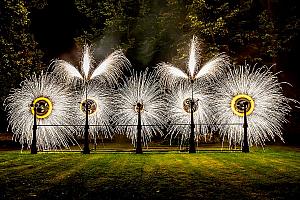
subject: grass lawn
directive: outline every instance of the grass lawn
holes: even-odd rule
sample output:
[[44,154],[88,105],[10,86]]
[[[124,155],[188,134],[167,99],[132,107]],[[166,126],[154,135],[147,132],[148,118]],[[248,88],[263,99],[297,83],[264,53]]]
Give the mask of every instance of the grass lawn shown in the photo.
[[28,151],[21,153],[17,151],[6,151],[0,152],[0,199],[133,199],[264,199],[298,199],[300,195],[300,152],[298,148],[276,147],[271,147],[264,150],[252,148],[249,154],[238,152],[200,152],[195,155],[177,151],[160,153],[154,152],[147,152],[141,155],[137,155],[133,153],[112,153],[106,152],[83,155],[79,153],[40,153],[31,156]]

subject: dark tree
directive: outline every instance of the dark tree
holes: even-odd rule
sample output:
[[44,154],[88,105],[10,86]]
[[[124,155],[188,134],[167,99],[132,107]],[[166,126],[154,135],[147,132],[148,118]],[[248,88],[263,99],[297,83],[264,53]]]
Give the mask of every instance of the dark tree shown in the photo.
[[[41,61],[43,53],[37,48],[37,44],[34,40],[32,35],[29,31],[30,21],[28,8],[25,3],[25,1],[2,1],[0,5],[0,58],[1,56],[0,63],[0,104],[2,105],[11,88],[17,88],[22,81],[31,74],[35,72],[38,72],[45,67]],[[1,117],[0,115],[1,123],[1,131],[5,131],[6,118],[3,106],[1,106]]]

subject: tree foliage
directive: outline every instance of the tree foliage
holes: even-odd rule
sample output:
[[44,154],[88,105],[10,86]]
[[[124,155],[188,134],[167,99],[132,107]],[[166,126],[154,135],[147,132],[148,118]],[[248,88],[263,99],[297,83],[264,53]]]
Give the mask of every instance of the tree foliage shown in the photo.
[[[23,79],[29,75],[42,69],[44,65],[41,61],[42,52],[38,49],[36,43],[29,32],[30,19],[28,16],[29,12],[27,7],[24,1],[2,1],[0,5],[0,50],[1,48],[0,55],[1,59],[0,60],[0,102],[1,106],[11,88],[19,87],[18,86]],[[3,119],[4,112],[2,105],[1,108],[1,119]]]
[[[78,38],[84,38],[90,41],[97,41],[102,39],[102,46],[104,41],[110,41],[105,43],[110,47],[120,46],[128,50],[128,54],[131,59],[137,65],[145,66],[154,64],[161,60],[167,60],[183,64],[183,60],[187,57],[186,50],[190,39],[194,33],[202,40],[202,54],[204,60],[210,58],[215,54],[224,51],[232,57],[233,61],[240,64],[246,60],[250,62],[254,62],[273,63],[278,62],[278,55],[281,50],[290,51],[286,46],[287,40],[295,40],[297,33],[299,21],[295,13],[288,14],[289,7],[285,7],[285,20],[282,21],[282,13],[277,13],[281,5],[285,5],[286,2],[272,0],[264,1],[255,1],[251,0],[239,1],[217,0],[219,1],[193,0],[141,0],[137,1],[127,0],[105,0],[100,2],[94,1],[76,0],[75,2],[79,10],[91,20],[90,28],[85,35]],[[290,0],[288,4],[293,4]]]

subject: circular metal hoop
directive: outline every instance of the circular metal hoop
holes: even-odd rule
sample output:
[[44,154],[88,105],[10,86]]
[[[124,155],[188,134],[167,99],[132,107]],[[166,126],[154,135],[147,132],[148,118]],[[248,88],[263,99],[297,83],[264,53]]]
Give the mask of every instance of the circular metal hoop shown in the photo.
[[31,110],[32,114],[34,114],[34,106],[36,109],[36,117],[41,119],[46,118],[52,113],[53,105],[50,99],[46,97],[37,97],[32,103],[33,107],[32,105]]
[[246,114],[247,116],[251,114],[252,114],[253,111],[255,106],[254,107],[254,102],[253,98],[248,95],[244,94],[240,94],[235,96],[234,96],[231,101],[231,108],[234,114],[242,117],[243,115],[244,117],[244,106],[246,106]]
[[86,111],[86,102],[87,102],[88,111],[88,115],[92,115],[95,114],[98,109],[98,105],[97,105],[96,101],[90,98],[89,97],[86,101],[85,99],[80,103],[80,109],[85,115]]

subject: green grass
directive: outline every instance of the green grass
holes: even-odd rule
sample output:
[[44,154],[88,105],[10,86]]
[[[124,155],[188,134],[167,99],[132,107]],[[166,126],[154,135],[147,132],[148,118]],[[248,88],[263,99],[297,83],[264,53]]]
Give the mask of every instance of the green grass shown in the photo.
[[252,148],[249,154],[238,152],[201,152],[193,154],[174,152],[162,153],[148,152],[141,155],[130,153],[101,153],[86,155],[79,153],[40,153],[36,155],[32,155],[27,152],[20,153],[20,151],[0,152],[0,199],[297,199],[300,195],[300,151],[295,148],[272,147],[264,150]]

